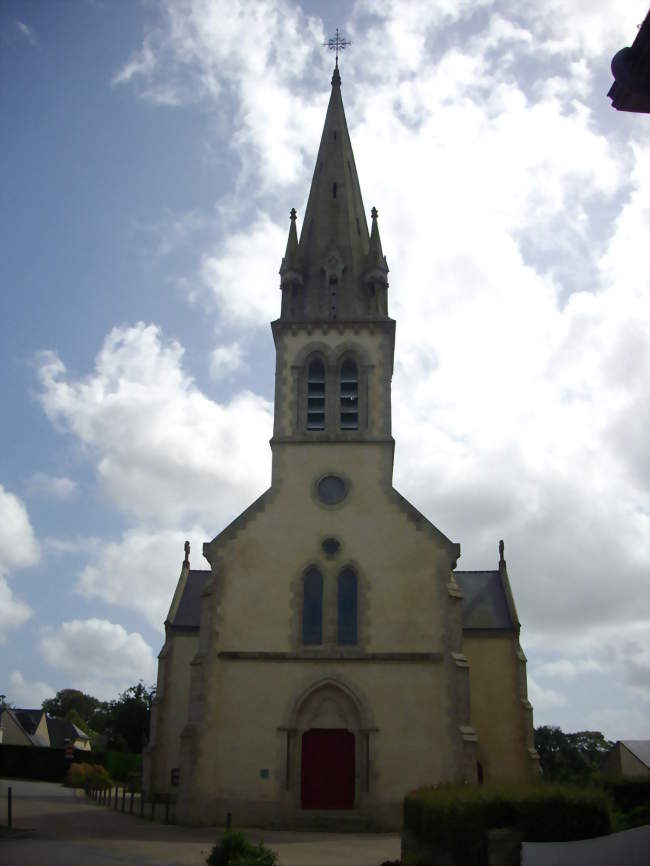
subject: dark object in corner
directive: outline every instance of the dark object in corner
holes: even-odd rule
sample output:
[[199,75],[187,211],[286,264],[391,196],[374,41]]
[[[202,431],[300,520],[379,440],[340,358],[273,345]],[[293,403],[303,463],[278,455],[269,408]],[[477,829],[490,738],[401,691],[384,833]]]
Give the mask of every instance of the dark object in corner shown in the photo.
[[611,63],[612,74],[615,80],[607,95],[612,101],[612,107],[618,110],[640,113],[650,113],[650,10],[640,27],[639,31],[631,47],[625,47],[615,54]]

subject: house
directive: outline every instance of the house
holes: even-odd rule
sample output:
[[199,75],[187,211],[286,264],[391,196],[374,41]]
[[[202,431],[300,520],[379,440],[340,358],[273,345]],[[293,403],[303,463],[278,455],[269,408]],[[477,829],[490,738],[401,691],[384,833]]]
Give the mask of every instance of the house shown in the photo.
[[626,740],[616,742],[605,758],[602,765],[602,774],[606,777],[615,779],[630,778],[650,778],[650,740]]
[[[391,391],[396,323],[388,314],[388,272],[375,207],[368,227],[341,95],[341,79],[337,64],[300,238],[292,208],[286,249],[280,270],[280,316],[271,324],[276,350],[275,408],[270,488],[202,549],[210,569],[191,569],[188,547],[167,618],[143,777],[147,793],[176,793],[178,822],[214,825],[230,812],[239,825],[306,826],[327,819],[357,819],[361,827],[399,828],[404,793],[421,785],[448,782],[524,782],[538,776],[531,707],[527,695],[526,659],[519,642],[520,629],[501,541],[497,568],[481,571],[456,571],[461,549],[392,487],[394,443],[391,430]],[[237,292],[246,293],[246,274],[232,274]]]
[[90,739],[86,734],[70,721],[47,716],[44,710],[10,708],[4,705],[0,713],[0,743],[8,745],[27,745],[43,747],[64,748],[71,746],[76,749],[87,751],[91,749]]
[[26,709],[10,708],[6,705],[3,705],[0,712],[0,742],[9,745],[28,745],[45,747],[50,746],[45,711],[41,709]]

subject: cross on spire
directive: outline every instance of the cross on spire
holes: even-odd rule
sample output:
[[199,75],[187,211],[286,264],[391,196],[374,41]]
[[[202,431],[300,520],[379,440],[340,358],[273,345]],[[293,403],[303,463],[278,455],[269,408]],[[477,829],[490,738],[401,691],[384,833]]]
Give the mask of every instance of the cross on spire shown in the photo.
[[350,41],[339,35],[339,30],[337,27],[335,37],[330,38],[322,44],[330,50],[335,50],[335,68],[338,68],[338,59],[339,51],[343,51],[347,47],[351,45]]

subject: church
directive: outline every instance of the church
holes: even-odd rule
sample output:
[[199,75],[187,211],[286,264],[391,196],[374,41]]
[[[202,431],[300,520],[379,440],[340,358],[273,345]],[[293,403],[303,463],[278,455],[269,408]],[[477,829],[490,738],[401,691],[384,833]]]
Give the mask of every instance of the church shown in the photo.
[[202,549],[210,569],[191,569],[188,546],[166,622],[143,779],[147,794],[172,795],[179,824],[222,824],[229,812],[237,826],[322,827],[328,819],[370,829],[398,829],[404,793],[419,786],[449,782],[524,782],[538,775],[524,654],[519,643],[520,628],[501,542],[495,568],[482,571],[456,571],[461,545],[450,540],[392,486],[394,442],[391,432],[391,389],[396,323],[388,314],[388,264],[383,252],[375,207],[368,226],[344,111],[338,60],[300,237],[292,209],[286,251],[280,267],[281,311],[271,326],[276,350],[275,398],[271,487]]

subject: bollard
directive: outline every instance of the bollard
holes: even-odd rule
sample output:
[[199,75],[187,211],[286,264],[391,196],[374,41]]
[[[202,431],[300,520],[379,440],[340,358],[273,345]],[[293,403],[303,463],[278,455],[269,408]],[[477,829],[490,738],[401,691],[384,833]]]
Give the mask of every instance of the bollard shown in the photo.
[[122,811],[124,814],[125,810],[126,794],[126,790],[123,786],[122,793]]
[[115,796],[114,809],[117,810],[118,808],[118,800],[119,788],[120,787],[116,786],[115,791]]
[[141,790],[140,797],[140,817],[144,818],[145,796],[145,792]]
[[155,795],[152,794],[151,803],[151,820],[153,821],[155,818]]
[[165,824],[169,824],[169,798],[167,798],[165,804],[165,817],[164,822]]
[[12,826],[12,787],[10,786],[8,787],[7,808],[7,825],[10,829]]
[[232,814],[228,811],[226,818],[226,829],[230,831],[232,824]]
[[133,813],[134,805],[134,792],[132,788],[130,795],[130,804],[129,813],[131,814]]

